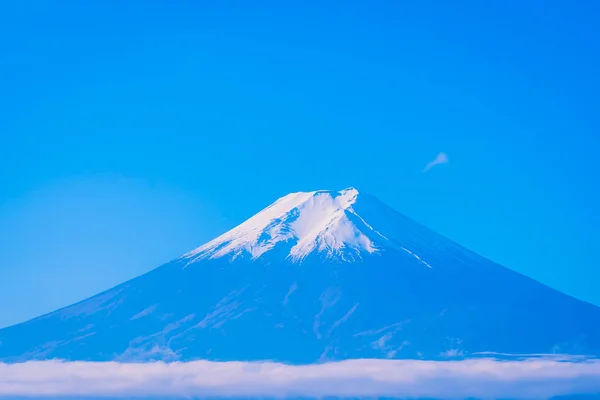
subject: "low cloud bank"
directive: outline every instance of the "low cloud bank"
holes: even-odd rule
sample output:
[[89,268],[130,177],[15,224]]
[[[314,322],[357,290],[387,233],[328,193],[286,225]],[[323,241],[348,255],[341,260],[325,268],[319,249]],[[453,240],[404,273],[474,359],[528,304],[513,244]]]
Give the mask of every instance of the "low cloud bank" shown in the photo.
[[235,396],[314,397],[334,396],[339,397],[387,396],[392,397],[428,397],[450,399],[471,397],[492,398],[545,399],[553,396],[583,393],[600,393],[600,360],[566,361],[541,358],[512,361],[501,361],[487,358],[454,361],[388,360],[353,360],[320,364],[296,366],[267,362],[221,362],[199,361],[180,363],[139,363],[34,361],[16,364],[0,364],[0,396],[84,396],[105,397],[140,396],[173,397],[204,396],[231,397]]

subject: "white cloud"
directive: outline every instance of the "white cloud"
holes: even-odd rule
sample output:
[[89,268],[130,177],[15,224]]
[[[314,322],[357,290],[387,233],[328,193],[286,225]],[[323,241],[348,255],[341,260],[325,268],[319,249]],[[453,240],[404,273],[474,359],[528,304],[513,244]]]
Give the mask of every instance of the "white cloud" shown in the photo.
[[448,163],[449,161],[447,154],[443,152],[440,152],[436,157],[435,159],[428,163],[422,171],[424,173],[428,171],[435,166]]
[[401,397],[431,397],[449,399],[470,397],[493,398],[546,399],[553,396],[583,393],[600,393],[600,360],[564,361],[556,359],[539,358],[516,361],[500,361],[487,358],[455,361],[387,360],[353,360],[331,363],[297,366],[266,362],[262,363],[197,361],[184,363],[143,363],[34,361],[17,364],[0,364],[0,396],[80,396],[109,397],[132,396],[180,397],[195,396],[267,396],[284,397],[292,396],[315,397],[333,396],[348,397],[380,396]]

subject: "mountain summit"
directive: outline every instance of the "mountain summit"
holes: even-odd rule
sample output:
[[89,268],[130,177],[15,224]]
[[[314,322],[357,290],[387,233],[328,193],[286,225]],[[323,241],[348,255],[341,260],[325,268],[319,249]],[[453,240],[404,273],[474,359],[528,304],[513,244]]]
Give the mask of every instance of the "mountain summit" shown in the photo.
[[[261,258],[274,261],[273,256],[295,263],[301,262],[310,255],[317,255],[322,259],[331,259],[343,262],[351,262],[368,255],[388,249],[401,249],[410,253],[402,244],[407,237],[402,231],[406,226],[407,220],[371,196],[359,193],[354,187],[339,191],[320,191],[292,193],[279,199],[237,227],[193,251],[184,255],[191,263],[205,259],[227,258],[231,262],[239,257],[254,260]],[[411,232],[414,233],[416,226],[412,226]],[[391,220],[397,223],[390,226]],[[372,226],[376,223],[377,229]]]
[[235,228],[200,247],[141,276],[84,301],[18,325],[0,330],[0,361],[57,358],[79,360],[267,360],[297,363],[354,358],[404,358],[443,359],[493,353],[513,355],[559,353],[600,355],[600,308],[566,295],[483,258],[389,208],[374,197],[351,188],[339,191],[296,192],[283,197]]
[[228,256],[232,259],[246,255],[256,259],[273,249],[285,246],[288,259],[299,262],[313,252],[324,253],[325,257],[339,257],[343,259],[349,254],[373,253],[376,249],[376,241],[387,240],[361,219],[352,206],[357,203],[359,194],[356,189],[350,188],[339,192],[325,191],[305,192],[293,193],[283,197],[231,231],[186,255],[194,259],[213,258]]

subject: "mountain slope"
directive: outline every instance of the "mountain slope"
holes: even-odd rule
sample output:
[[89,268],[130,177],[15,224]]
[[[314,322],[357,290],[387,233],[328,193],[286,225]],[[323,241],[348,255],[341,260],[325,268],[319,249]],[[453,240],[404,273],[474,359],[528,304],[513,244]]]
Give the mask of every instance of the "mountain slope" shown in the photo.
[[434,359],[467,356],[488,352],[512,354],[569,353],[600,355],[600,309],[563,294],[515,272],[488,261],[390,209],[375,198],[351,189],[297,193],[285,196],[229,232],[159,268],[73,306],[0,331],[0,359],[9,361],[52,358],[87,360],[187,360],[201,358],[216,360],[274,360],[298,363],[362,357]]

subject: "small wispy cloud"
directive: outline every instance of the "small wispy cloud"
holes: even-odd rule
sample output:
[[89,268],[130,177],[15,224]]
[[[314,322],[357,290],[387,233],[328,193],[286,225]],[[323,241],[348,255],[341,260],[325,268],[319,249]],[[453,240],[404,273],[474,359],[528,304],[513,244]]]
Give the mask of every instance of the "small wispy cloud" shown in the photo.
[[422,173],[428,172],[429,170],[438,165],[445,164],[449,162],[448,155],[444,152],[440,152],[436,157],[435,159],[428,163],[422,171]]
[[320,364],[295,366],[269,362],[217,362],[203,361],[167,363],[72,362],[52,361],[35,361],[17,364],[0,364],[0,396],[35,397],[157,397],[272,397],[386,397],[455,399],[468,397],[493,398],[545,399],[555,396],[588,393],[600,393],[600,360],[568,361],[542,358],[506,361],[485,358],[455,361],[389,360],[353,360]]

